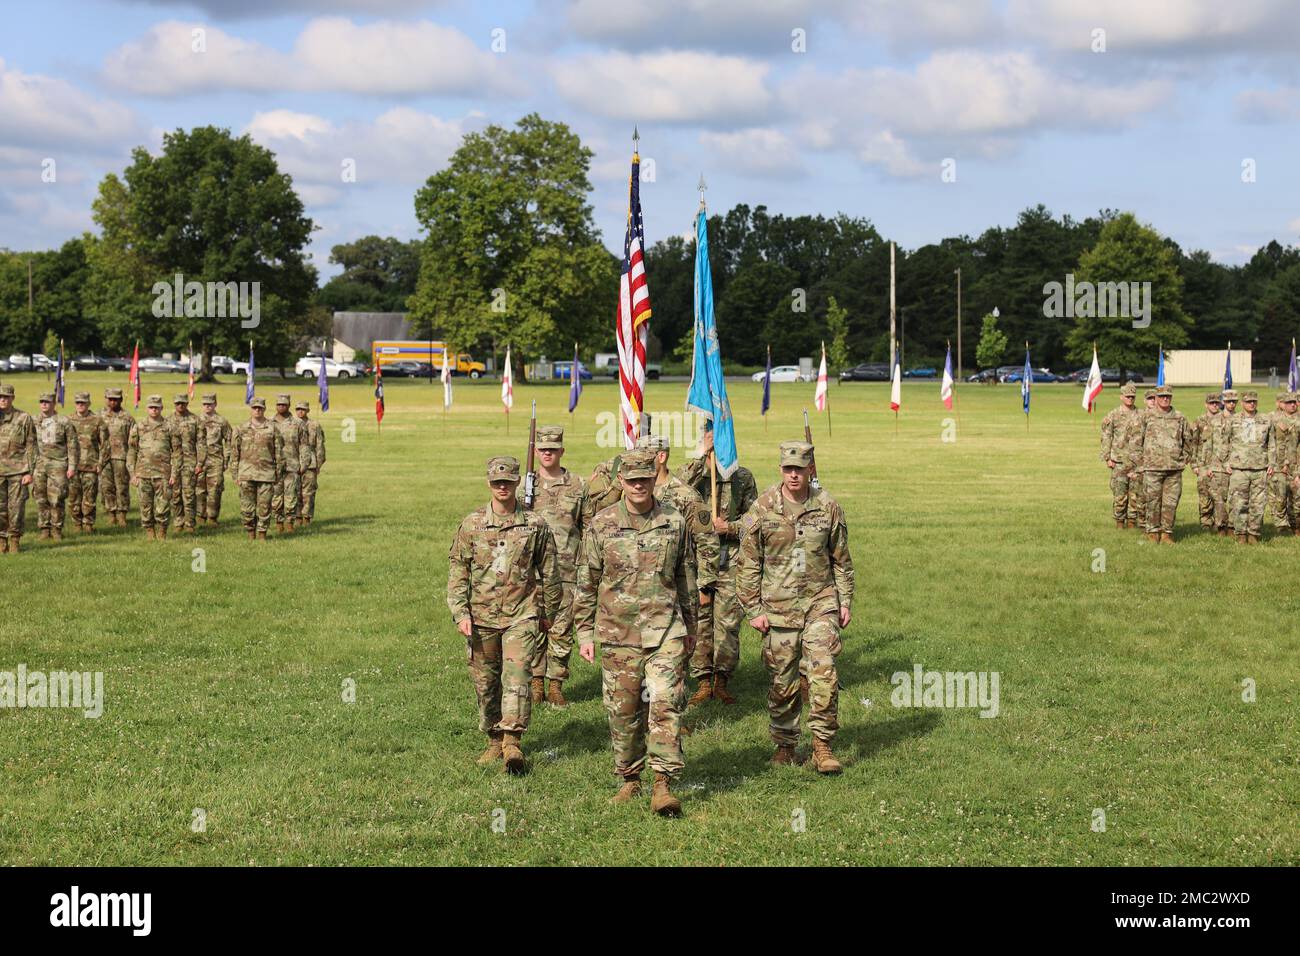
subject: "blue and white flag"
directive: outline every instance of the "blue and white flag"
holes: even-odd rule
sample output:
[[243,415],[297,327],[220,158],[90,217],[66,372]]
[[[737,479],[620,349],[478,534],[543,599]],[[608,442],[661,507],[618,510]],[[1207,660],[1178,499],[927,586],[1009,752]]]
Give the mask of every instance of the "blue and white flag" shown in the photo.
[[329,409],[329,388],[326,370],[326,358],[322,354],[320,367],[317,380],[318,388],[318,400],[320,411],[326,413]]
[[1231,366],[1231,346],[1229,341],[1228,345],[1225,369],[1224,378],[1224,390],[1229,390],[1233,388],[1233,384]]
[[1024,413],[1028,415],[1030,411],[1031,391],[1031,387],[1033,376],[1033,371],[1030,362],[1030,353],[1027,345],[1021,386],[1023,409]]
[[581,369],[578,354],[578,348],[575,342],[574,355],[570,375],[571,380],[568,410],[572,414],[577,406],[582,390]]
[[1158,354],[1158,361],[1157,386],[1163,386],[1165,383],[1165,364],[1163,348],[1160,344]]
[[695,333],[692,377],[685,406],[700,410],[710,420],[714,434],[714,452],[720,478],[729,478],[736,468],[738,461],[733,419],[726,391],[714,314],[712,282],[708,256],[706,212],[702,204],[697,217],[697,241],[694,290]]
[[1300,370],[1297,365],[1297,356],[1295,339],[1293,338],[1288,377],[1288,391],[1292,392],[1296,392],[1300,391]]
[[57,404],[62,408],[65,404],[65,369],[63,340],[61,339],[59,344],[59,348],[55,382]]
[[255,372],[254,363],[254,352],[252,339],[250,339],[249,361],[246,373],[246,392],[245,405],[250,404],[254,397],[254,376]]

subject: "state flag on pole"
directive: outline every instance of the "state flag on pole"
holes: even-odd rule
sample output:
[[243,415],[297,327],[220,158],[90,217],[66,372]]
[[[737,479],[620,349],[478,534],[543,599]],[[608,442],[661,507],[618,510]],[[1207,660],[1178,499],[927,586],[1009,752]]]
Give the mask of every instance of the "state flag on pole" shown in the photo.
[[890,407],[892,411],[897,412],[901,409],[901,359],[895,347],[893,366],[891,374],[891,386]]
[[188,377],[187,392],[187,396],[192,402],[195,385],[194,354],[191,341],[189,345]]
[[946,354],[945,363],[941,385],[941,397],[943,404],[946,409],[951,410],[953,406],[953,382],[951,356],[951,348],[949,345]]
[[1233,385],[1231,365],[1231,345],[1229,340],[1227,351],[1224,379],[1224,390],[1228,390],[1232,389]]
[[134,398],[134,407],[138,409],[141,396],[141,389],[139,359],[139,347],[137,341],[135,345],[129,375],[129,383],[133,386]]
[[502,378],[501,391],[501,399],[506,413],[513,407],[513,379],[511,357],[511,349],[508,344]]
[[451,358],[449,351],[449,347],[444,346],[443,353],[443,363],[440,377],[443,386],[444,396],[444,411],[452,406]]
[[577,342],[575,342],[574,354],[569,395],[569,406],[568,410],[572,414],[576,408],[582,391],[582,381],[580,364],[579,363]]
[[770,344],[767,348],[767,353],[765,373],[763,381],[763,390],[761,408],[761,414],[766,415],[770,408],[771,363],[771,351]]
[[1300,370],[1297,365],[1296,340],[1293,338],[1288,377],[1288,391],[1295,392],[1300,391]]
[[56,401],[61,408],[65,405],[65,378],[64,347],[63,340],[60,339],[55,382],[56,384]]
[[375,408],[377,424],[381,424],[385,411],[384,391],[382,377],[382,369],[377,363],[375,366]]
[[255,363],[254,348],[252,340],[250,339],[249,359],[246,374],[246,391],[245,404],[249,405],[255,396]]
[[326,357],[322,354],[320,367],[317,380],[318,388],[318,401],[321,412],[327,412],[330,406],[329,397],[329,388],[326,370]]
[[815,406],[818,411],[824,411],[826,407],[827,397],[827,365],[825,348],[823,342],[821,358],[817,379],[815,394]]
[[714,436],[714,453],[718,477],[729,479],[739,464],[732,411],[726,389],[714,310],[713,288],[708,249],[706,210],[702,202],[697,215],[697,234],[694,288],[694,334],[692,376],[686,401],[686,408],[694,408],[706,416]]
[[1103,382],[1096,349],[1094,345],[1094,354],[1091,367],[1086,384],[1082,404],[1085,410],[1090,414],[1103,388]]
[[1158,359],[1157,386],[1163,386],[1165,383],[1165,363],[1162,343],[1158,349]]
[[1027,344],[1024,368],[1022,374],[1022,380],[1021,385],[1023,409],[1024,413],[1028,416],[1030,409],[1031,389],[1033,377],[1033,370],[1030,364],[1030,352]]

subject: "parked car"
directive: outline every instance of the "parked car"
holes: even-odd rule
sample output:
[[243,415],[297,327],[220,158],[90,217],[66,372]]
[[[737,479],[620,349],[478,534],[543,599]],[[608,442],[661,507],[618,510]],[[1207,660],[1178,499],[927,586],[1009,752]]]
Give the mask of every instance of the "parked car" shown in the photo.
[[890,368],[888,363],[864,363],[840,372],[839,377],[841,381],[890,381]]
[[52,370],[57,367],[57,363],[40,353],[35,353],[29,356],[15,353],[8,357],[13,371]]
[[[359,363],[349,362],[338,362],[331,358],[318,355],[307,355],[299,359],[295,365],[294,373],[305,378],[318,378],[321,361],[324,357],[327,378],[347,379],[357,377],[364,377],[366,373],[365,367]],[[247,362],[232,362],[234,372],[247,374]],[[384,373],[388,375],[390,366],[385,366]],[[421,363],[399,363],[401,364],[416,365]],[[403,373],[399,372],[394,377],[402,377]]]
[[931,367],[924,367],[907,370],[903,373],[903,377],[908,378],[925,378],[930,379],[937,378],[938,374],[937,370]]
[[[771,382],[789,382],[808,381],[809,379],[801,376],[798,366],[784,365],[771,368]],[[765,380],[766,370],[752,374],[752,381],[761,383]]]
[[[1032,369],[1033,383],[1052,383],[1061,381],[1063,379],[1046,369]],[[1023,367],[1009,373],[1001,380],[1005,383],[1019,383],[1024,376]]]
[[[605,375],[613,377],[617,377],[619,369],[617,353],[598,353],[595,357],[593,373],[597,375]],[[652,380],[659,379],[662,373],[662,365],[654,363],[646,363],[646,378]]]
[[13,371],[11,363],[6,359],[0,359],[0,373]]
[[[571,380],[571,372],[572,360],[568,360],[553,363],[552,378],[567,381]],[[585,381],[592,378],[592,374],[585,364],[579,361],[579,376],[580,380]]]
[[69,370],[100,371],[113,371],[116,367],[112,359],[91,353],[75,356],[69,360]]
[[214,373],[229,374],[234,374],[235,370],[235,361],[232,357],[219,355],[211,357],[211,368]]
[[969,383],[984,383],[999,380],[998,370],[994,368],[988,368],[979,371],[967,377],[966,381]]
[[[397,361],[385,363],[382,368],[384,378],[411,377],[429,377],[433,367],[428,363],[423,363],[416,361]],[[440,369],[432,373],[436,378]]]
[[175,360],[155,357],[140,358],[139,367],[142,372],[160,373],[165,374],[188,373],[188,364]]

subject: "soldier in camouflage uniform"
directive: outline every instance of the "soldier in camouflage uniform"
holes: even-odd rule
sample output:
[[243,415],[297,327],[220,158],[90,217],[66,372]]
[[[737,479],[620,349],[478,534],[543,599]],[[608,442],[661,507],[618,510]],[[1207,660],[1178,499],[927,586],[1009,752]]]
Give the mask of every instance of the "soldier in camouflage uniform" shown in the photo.
[[1228,491],[1230,477],[1227,461],[1228,437],[1238,404],[1238,392],[1230,389],[1222,392],[1223,410],[1208,432],[1208,444],[1202,440],[1198,453],[1198,467],[1204,472],[1208,472],[1210,492],[1214,502],[1214,526],[1220,536],[1231,537],[1231,517],[1229,512]]
[[147,401],[147,417],[132,428],[127,463],[131,483],[139,489],[141,523],[147,539],[165,540],[169,521],[173,489],[176,484],[176,476],[181,467],[181,445],[171,421],[162,417],[163,402],[160,395],[150,395]]
[[305,428],[305,445],[307,462],[302,469],[300,479],[300,502],[298,516],[300,524],[307,525],[313,520],[319,473],[326,460],[326,454],[324,430],[320,423],[309,418],[310,404],[301,400],[295,406],[295,413]]
[[1297,468],[1297,446],[1300,433],[1300,417],[1296,413],[1298,395],[1288,392],[1280,396],[1281,409],[1272,415],[1269,453],[1271,502],[1275,530],[1280,534],[1300,535],[1300,509],[1297,505],[1294,483],[1300,472]]
[[1257,416],[1258,397],[1255,391],[1246,391],[1241,394],[1243,413],[1233,417],[1226,434],[1229,477],[1229,510],[1232,516],[1234,532],[1238,543],[1258,544],[1267,500],[1266,483],[1272,471],[1270,467],[1271,422],[1269,416]]
[[71,418],[79,440],[78,468],[69,485],[72,516],[76,529],[80,532],[93,533],[96,516],[96,497],[98,489],[98,477],[108,456],[109,446],[108,431],[101,418],[90,411],[90,392],[80,392],[75,395],[76,414]]
[[685,706],[685,668],[695,640],[697,589],[689,559],[690,541],[686,517],[655,499],[656,457],[650,449],[634,449],[619,457],[620,500],[595,515],[582,543],[574,612],[581,657],[594,662],[596,640],[602,645],[602,690],[609,721],[615,771],[623,782],[613,802],[626,804],[641,792],[641,774],[647,758],[654,776],[651,810],[659,815],[680,815],[682,806],[669,787],[684,765],[681,743],[681,719]]
[[1110,484],[1113,502],[1113,516],[1117,528],[1130,528],[1145,524],[1145,516],[1141,510],[1140,480],[1137,474],[1141,416],[1141,412],[1135,407],[1137,387],[1129,382],[1120,388],[1121,404],[1106,414],[1101,425],[1101,459],[1111,471]]
[[1211,487],[1213,479],[1204,465],[1205,449],[1212,440],[1212,432],[1221,418],[1221,393],[1215,392],[1207,395],[1205,401],[1206,411],[1192,423],[1189,456],[1197,486],[1200,525],[1210,531],[1216,530],[1215,503]]
[[24,510],[29,487],[32,483],[37,460],[37,442],[35,425],[29,415],[13,406],[14,386],[0,383],[0,545],[0,553],[19,553],[21,537],[24,529]]
[[[1140,523],[1139,528],[1140,533],[1148,535],[1150,505],[1147,496],[1144,478],[1139,461],[1136,466],[1134,477],[1138,487]],[[1145,417],[1156,410],[1156,388],[1146,390],[1144,397],[1144,406],[1140,411],[1139,423],[1146,421]],[[1141,450],[1139,445],[1137,452],[1140,459]],[[1141,425],[1139,424],[1139,444]]]
[[233,451],[233,430],[228,421],[216,412],[217,398],[215,393],[201,395],[204,412],[200,417],[200,440],[206,445],[206,461],[203,473],[199,479],[197,493],[197,511],[199,522],[210,527],[218,527],[225,471],[230,469]]
[[78,467],[80,446],[76,430],[70,418],[54,411],[55,397],[52,392],[39,395],[41,413],[36,420],[38,458],[33,488],[38,507],[39,537],[61,540],[69,481],[76,473]]
[[554,537],[562,594],[561,604],[548,632],[542,634],[537,656],[532,665],[531,696],[534,704],[546,701],[561,709],[568,705],[561,688],[570,675],[568,665],[573,643],[573,603],[577,564],[583,534],[593,515],[584,479],[562,467],[564,430],[561,426],[547,425],[538,427],[535,446],[539,462],[537,491],[532,511],[545,519]]
[[281,473],[276,481],[272,498],[272,507],[278,533],[293,533],[300,505],[301,473],[304,466],[309,461],[305,425],[290,413],[290,394],[278,394],[276,404],[276,413],[271,422],[283,439],[285,458]]
[[1174,524],[1182,486],[1182,472],[1188,463],[1188,454],[1191,443],[1191,427],[1182,414],[1172,408],[1173,392],[1171,386],[1161,386],[1155,390],[1157,408],[1144,414],[1141,433],[1141,469],[1143,477],[1144,496],[1148,506],[1146,531],[1149,540],[1166,544],[1174,544]]
[[621,499],[622,489],[618,476],[621,459],[621,454],[597,465],[587,480],[587,492],[593,515],[617,502]]
[[110,526],[127,527],[126,515],[130,505],[130,477],[127,467],[127,460],[131,434],[136,424],[132,415],[122,409],[123,392],[121,388],[108,388],[105,393],[107,407],[99,413],[108,433],[108,448],[100,476],[101,491]]
[[284,443],[282,435],[265,416],[266,403],[264,398],[254,397],[250,404],[250,418],[234,432],[231,443],[231,459],[230,470],[240,490],[240,504],[243,526],[251,540],[265,541],[271,520],[273,487],[284,468]]
[[487,478],[491,493],[491,502],[468,515],[461,523],[450,547],[447,604],[459,631],[466,639],[468,664],[478,703],[480,729],[489,740],[477,763],[487,765],[503,759],[507,772],[518,773],[526,767],[520,743],[531,716],[529,676],[541,639],[558,612],[563,593],[554,539],[545,519],[520,507],[515,493],[520,479],[519,461],[511,456],[500,456],[488,460]]
[[203,481],[207,462],[207,447],[199,417],[191,413],[188,408],[189,399],[186,393],[174,395],[174,413],[171,420],[181,448],[181,467],[176,477],[177,518],[179,531],[192,534],[196,532],[196,521],[198,514],[198,486]]
[[[757,499],[758,493],[754,477],[748,469],[738,464],[729,479],[718,475],[718,515],[712,519],[713,530],[718,534],[720,547],[717,577],[711,607],[712,628],[708,627],[703,614],[695,649],[690,661],[690,673],[698,682],[697,690],[688,701],[688,707],[698,705],[713,697],[725,704],[735,703],[726,687],[740,660],[740,629],[743,617],[735,591],[736,554],[739,544],[740,520]],[[694,488],[704,500],[712,502],[710,455],[713,450],[713,430],[703,432],[698,448],[699,454],[679,467],[675,477]]]

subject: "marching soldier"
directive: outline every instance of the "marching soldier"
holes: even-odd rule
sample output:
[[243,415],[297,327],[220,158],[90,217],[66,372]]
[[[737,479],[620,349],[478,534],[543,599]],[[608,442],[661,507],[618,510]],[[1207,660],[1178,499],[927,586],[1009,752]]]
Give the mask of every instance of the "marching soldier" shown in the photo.
[[492,494],[489,504],[471,513],[461,523],[450,547],[447,604],[458,629],[466,639],[469,667],[478,702],[480,730],[488,737],[488,746],[476,761],[483,766],[502,759],[508,772],[519,773],[526,765],[520,744],[531,717],[530,674],[540,642],[560,608],[562,592],[554,540],[544,517],[521,508],[515,495],[520,478],[519,462],[513,457],[499,456],[488,460],[487,479]]
[[809,728],[813,736],[813,766],[820,774],[838,773],[842,768],[831,747],[838,725],[838,678],[835,661],[841,649],[841,630],[849,625],[855,578],[843,510],[824,489],[814,494],[808,485],[815,447],[804,441],[786,441],[780,445],[781,482],[763,492],[743,518],[736,594],[752,627],[763,634],[763,658],[773,681],[768,696],[770,733],[777,748],[771,762],[776,765],[796,763],[795,748],[799,738],[800,705],[797,684],[801,657],[807,656],[810,690]]
[[74,399],[76,414],[71,418],[79,441],[78,468],[71,480],[69,491],[73,521],[79,532],[93,533],[96,516],[96,499],[99,476],[109,452],[109,438],[107,428],[100,417],[90,411],[90,392],[78,392]]
[[310,524],[314,517],[314,509],[319,473],[325,463],[326,457],[324,430],[320,423],[309,418],[310,404],[301,400],[295,405],[295,412],[305,428],[305,440],[306,456],[309,460],[301,472],[301,485],[300,502],[298,515],[300,523],[304,525]]
[[1121,404],[1106,414],[1101,425],[1101,459],[1111,471],[1110,484],[1113,502],[1113,516],[1117,528],[1132,528],[1145,523],[1145,515],[1141,509],[1140,480],[1137,473],[1141,414],[1135,406],[1137,389],[1131,382],[1120,387]]
[[1191,426],[1191,447],[1188,455],[1193,465],[1192,470],[1196,478],[1200,523],[1203,528],[1213,532],[1216,528],[1216,508],[1211,486],[1213,479],[1203,462],[1205,458],[1205,450],[1212,440],[1212,432],[1221,418],[1222,399],[1219,392],[1207,394],[1205,401],[1206,412],[1196,419]]
[[233,430],[228,421],[216,412],[217,398],[215,392],[201,396],[204,411],[200,418],[200,439],[206,447],[206,460],[203,473],[199,478],[196,498],[199,522],[211,527],[218,527],[225,471],[230,469],[233,451]]
[[620,455],[618,478],[622,491],[620,501],[595,514],[583,541],[574,612],[581,657],[593,663],[597,638],[602,646],[602,682],[616,770],[623,783],[612,801],[625,804],[641,793],[641,772],[648,759],[654,778],[651,811],[661,815],[680,815],[681,803],[671,792],[671,783],[684,767],[680,736],[685,694],[685,664],[695,642],[697,590],[688,555],[690,546],[686,519],[677,510],[660,504],[654,496],[657,463],[651,450],[638,448]]
[[80,445],[75,426],[69,418],[55,411],[55,397],[53,393],[43,393],[39,397],[41,412],[36,421],[38,448],[38,460],[33,486],[38,505],[39,537],[61,541],[69,479],[77,473]]
[[250,404],[250,418],[235,431],[231,443],[232,453],[230,469],[240,490],[240,507],[243,526],[251,540],[266,540],[272,513],[273,487],[284,469],[285,450],[282,434],[265,416],[266,403],[264,398],[254,397]]
[[198,486],[203,481],[207,456],[207,446],[199,418],[188,410],[189,397],[186,393],[174,395],[174,413],[171,420],[181,448],[181,468],[176,476],[178,525],[181,532],[195,533],[198,513]]
[[110,526],[127,527],[126,517],[130,504],[130,491],[131,483],[127,463],[131,434],[137,424],[132,415],[122,409],[123,392],[121,388],[108,388],[105,393],[107,407],[99,412],[108,433],[108,446],[100,477],[101,491]]
[[171,421],[162,417],[163,402],[160,395],[150,395],[147,401],[147,417],[132,429],[127,461],[131,484],[139,489],[141,523],[147,539],[165,540],[169,522],[173,488],[176,484],[176,477],[181,467],[181,445]]
[[1155,390],[1156,408],[1143,414],[1141,438],[1141,465],[1144,493],[1148,508],[1146,529],[1148,540],[1165,544],[1174,544],[1173,532],[1177,508],[1181,496],[1182,472],[1188,462],[1191,429],[1184,416],[1172,408],[1173,391],[1171,386],[1161,386]]
[[1297,469],[1297,446],[1300,433],[1300,417],[1296,413],[1298,395],[1289,391],[1280,396],[1280,410],[1272,414],[1270,448],[1270,495],[1275,530],[1280,534],[1300,535],[1300,509],[1297,505],[1294,481],[1300,473]]
[[573,604],[577,562],[585,529],[593,516],[584,479],[571,473],[560,464],[565,451],[562,426],[538,426],[535,446],[538,458],[538,487],[532,511],[544,518],[553,535],[562,590],[562,601],[549,630],[540,637],[538,655],[532,664],[531,697],[534,704],[546,701],[561,709],[568,705],[561,688],[570,675],[568,665],[573,643]]
[[1267,496],[1266,482],[1272,471],[1270,467],[1271,422],[1269,416],[1257,416],[1258,397],[1256,391],[1246,391],[1240,394],[1244,413],[1233,417],[1227,435],[1230,509],[1233,519],[1233,529],[1238,543],[1258,544]]
[[271,422],[283,439],[284,449],[284,462],[275,483],[272,500],[272,507],[278,533],[293,533],[300,505],[301,473],[307,460],[306,431],[304,424],[290,413],[290,394],[278,394],[276,404],[276,413]]
[[21,537],[23,533],[25,503],[37,464],[37,442],[35,425],[29,415],[13,406],[14,386],[0,383],[0,535],[3,553],[19,553]]

